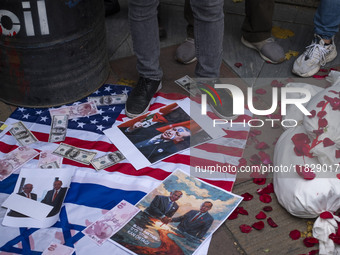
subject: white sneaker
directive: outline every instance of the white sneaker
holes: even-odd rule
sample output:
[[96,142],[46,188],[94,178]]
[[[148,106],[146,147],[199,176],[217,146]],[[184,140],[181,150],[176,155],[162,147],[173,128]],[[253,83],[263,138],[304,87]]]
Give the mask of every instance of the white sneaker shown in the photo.
[[312,76],[318,72],[321,66],[323,66],[327,63],[335,59],[337,55],[336,47],[334,43],[334,35],[331,43],[332,44],[326,45],[322,39],[319,35],[315,35],[315,39],[313,41],[311,45],[307,46],[305,52],[296,59],[293,66],[292,72],[302,77],[308,77]]

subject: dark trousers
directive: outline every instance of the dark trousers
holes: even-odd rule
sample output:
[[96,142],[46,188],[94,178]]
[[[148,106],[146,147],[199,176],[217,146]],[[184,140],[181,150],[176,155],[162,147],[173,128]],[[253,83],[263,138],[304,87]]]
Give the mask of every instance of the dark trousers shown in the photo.
[[[265,40],[271,36],[272,23],[272,19],[274,10],[274,0],[245,0],[245,10],[246,16],[243,23],[242,28],[242,34],[245,39],[250,42],[259,42]],[[193,15],[190,4],[190,0],[185,0],[184,11],[184,16],[188,24],[187,27],[187,37],[194,38],[194,20]]]

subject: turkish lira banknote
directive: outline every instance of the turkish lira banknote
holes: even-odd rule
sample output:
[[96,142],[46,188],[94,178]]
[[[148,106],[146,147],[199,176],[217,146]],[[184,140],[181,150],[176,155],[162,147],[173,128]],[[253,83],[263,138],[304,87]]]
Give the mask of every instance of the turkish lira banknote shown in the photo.
[[117,232],[129,221],[141,210],[123,199],[121,202],[105,214],[99,219],[91,224],[81,232],[92,240],[98,245],[101,245],[108,239]]
[[89,165],[90,163],[96,155],[98,153],[90,151],[89,151],[76,147],[67,144],[61,143],[55,151],[53,151],[53,154],[55,154],[74,161],[84,164]]
[[21,146],[24,146],[37,142],[38,140],[32,133],[23,123],[19,121],[19,122],[12,124],[12,128],[9,131],[14,138],[18,141]]
[[8,153],[3,157],[0,160],[0,181],[4,180],[6,178],[16,170],[35,157],[40,154],[37,151],[29,147],[25,146],[21,147],[19,147],[16,149]]
[[71,119],[77,118],[86,117],[98,114],[99,113],[97,108],[95,102],[91,101],[92,102],[88,102],[76,105],[70,106],[54,109],[50,109],[49,111],[51,116],[58,115],[68,115],[68,118]]
[[91,163],[97,171],[107,168],[117,163],[125,158],[121,152],[119,151],[114,151],[116,152],[109,153],[105,155],[98,158],[93,159],[91,162]]
[[91,101],[95,102],[96,106],[112,105],[119,104],[125,104],[127,99],[127,95],[125,94],[118,94],[116,95],[110,95],[95,97],[88,97],[88,101],[91,102]]
[[42,255],[70,255],[74,253],[75,249],[71,247],[58,243],[53,242],[43,251]]
[[53,152],[51,151],[42,151],[40,154],[39,160],[38,163],[38,167],[41,168],[47,169],[48,168],[60,168],[62,167],[62,163],[63,157],[53,154]]
[[68,123],[68,115],[53,115],[51,123],[51,128],[49,138],[49,142],[57,142],[64,141],[66,136],[67,129]]

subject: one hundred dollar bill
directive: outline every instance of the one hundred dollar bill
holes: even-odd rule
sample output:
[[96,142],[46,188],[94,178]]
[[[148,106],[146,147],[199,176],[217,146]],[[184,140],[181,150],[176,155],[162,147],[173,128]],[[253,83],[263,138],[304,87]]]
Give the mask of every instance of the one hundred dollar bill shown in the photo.
[[95,115],[99,113],[97,108],[95,102],[87,102],[77,105],[71,106],[54,109],[50,109],[50,114],[51,116],[58,115],[68,115],[68,118],[71,119],[90,116]]
[[95,159],[91,161],[91,163],[95,168],[98,171],[109,167],[117,163],[125,158],[121,152],[120,151],[116,151],[105,155],[101,157]]
[[16,149],[10,152],[0,159],[0,181],[4,180],[6,178],[17,169],[19,168],[39,154],[37,151],[29,147],[25,146],[23,147],[19,147]]
[[61,143],[58,147],[53,153],[54,154],[58,155],[71,160],[84,164],[89,165],[90,163],[96,155],[97,153],[78,148],[67,144]]
[[[38,167],[43,168],[60,168],[62,167],[62,163],[63,157],[53,154],[52,151],[42,151],[40,154],[39,160],[38,163]],[[49,167],[52,166],[54,167]]]
[[95,97],[88,97],[88,101],[91,102],[95,102],[96,106],[112,105],[119,104],[125,104],[127,99],[127,95],[125,94],[119,94],[115,95],[110,95]]
[[19,121],[19,122],[12,124],[12,128],[9,131],[14,138],[20,143],[20,145],[24,146],[37,142],[38,140],[31,132],[23,123]]
[[177,84],[193,96],[197,95],[198,91],[199,92],[197,87],[195,85],[195,81],[187,75],[175,81],[176,85]]
[[67,129],[68,123],[68,115],[54,115],[52,119],[51,126],[51,128],[49,138],[49,142],[57,142],[64,141],[66,136]]
[[53,162],[49,163],[48,163],[40,166],[40,168],[44,169],[59,168],[60,168],[60,167],[56,161]]

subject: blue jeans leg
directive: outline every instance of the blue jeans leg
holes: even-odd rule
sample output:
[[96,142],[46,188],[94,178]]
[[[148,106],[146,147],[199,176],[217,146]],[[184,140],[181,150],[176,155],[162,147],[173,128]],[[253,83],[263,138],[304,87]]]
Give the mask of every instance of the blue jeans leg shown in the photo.
[[339,31],[340,19],[340,1],[338,0],[321,0],[317,10],[314,17],[314,25],[315,27],[314,32],[319,35],[323,38],[326,39],[330,39]]
[[223,7],[224,1],[222,0],[190,0],[192,10],[194,17],[194,30],[196,51],[196,55],[198,60],[195,71],[195,75],[199,77],[215,78],[219,77],[220,67],[222,61],[223,47],[224,19]]
[[159,59],[160,55],[160,47],[157,14],[157,7],[160,1],[156,0],[129,0],[129,19],[134,51],[137,58],[137,71],[141,77],[159,80],[163,77],[163,73],[160,67]]

